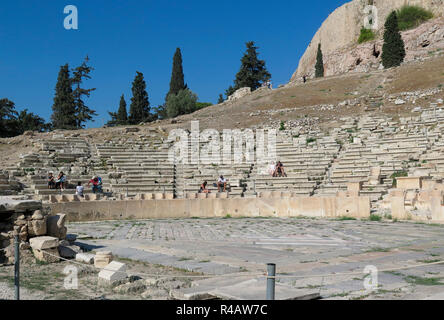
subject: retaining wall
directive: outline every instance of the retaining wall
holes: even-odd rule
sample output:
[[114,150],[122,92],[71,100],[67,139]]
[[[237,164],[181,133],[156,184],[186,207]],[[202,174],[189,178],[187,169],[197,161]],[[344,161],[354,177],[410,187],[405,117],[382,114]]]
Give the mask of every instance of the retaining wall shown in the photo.
[[152,219],[175,218],[186,218],[197,217],[202,218],[223,217],[229,215],[233,217],[294,217],[298,216],[321,217],[332,217],[347,216],[361,218],[370,217],[370,197],[296,197],[292,198],[239,198],[217,199],[185,199],[163,200],[150,200],[84,201],[64,202],[47,204],[53,213],[67,213],[67,220],[72,222],[129,219]]

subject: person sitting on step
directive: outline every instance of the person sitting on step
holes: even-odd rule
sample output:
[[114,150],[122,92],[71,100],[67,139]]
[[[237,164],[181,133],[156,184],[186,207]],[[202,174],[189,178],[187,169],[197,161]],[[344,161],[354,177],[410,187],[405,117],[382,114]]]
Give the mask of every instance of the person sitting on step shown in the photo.
[[48,177],[48,189],[54,189],[56,185],[55,178],[53,174],[53,172],[49,172]]
[[88,187],[91,183],[92,185],[92,190],[94,194],[97,193],[103,193],[102,186],[102,181],[101,177],[95,176],[93,176],[91,180],[88,183]]
[[84,187],[83,187],[81,182],[78,182],[78,184],[76,188],[76,195],[80,197],[84,197]]
[[286,173],[285,172],[284,166],[283,166],[282,162],[278,161],[276,167],[276,176],[283,177],[287,177]]
[[210,193],[210,190],[207,189],[207,181],[204,181],[202,185],[200,187],[199,193]]
[[218,190],[218,192],[222,192],[221,190],[223,186],[223,192],[227,192],[226,191],[227,180],[221,175],[219,179],[217,184]]
[[60,172],[56,181],[56,189],[60,188],[61,191],[65,191],[63,190],[66,189],[66,177],[63,172]]

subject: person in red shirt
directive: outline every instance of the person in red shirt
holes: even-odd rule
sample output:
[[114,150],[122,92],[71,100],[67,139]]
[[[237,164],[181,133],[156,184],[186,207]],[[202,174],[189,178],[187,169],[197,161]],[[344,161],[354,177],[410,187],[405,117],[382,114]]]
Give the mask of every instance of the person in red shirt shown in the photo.
[[100,177],[96,176],[94,176],[88,183],[88,187],[91,183],[92,185],[92,189],[93,193],[102,193],[102,179]]

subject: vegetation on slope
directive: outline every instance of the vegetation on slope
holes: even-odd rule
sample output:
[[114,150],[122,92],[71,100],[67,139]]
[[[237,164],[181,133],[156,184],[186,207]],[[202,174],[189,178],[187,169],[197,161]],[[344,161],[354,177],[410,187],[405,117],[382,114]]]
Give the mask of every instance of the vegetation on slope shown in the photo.
[[433,13],[421,7],[417,6],[413,6],[405,5],[397,11],[398,23],[399,29],[402,31],[414,28],[418,26],[429,19],[433,18]]

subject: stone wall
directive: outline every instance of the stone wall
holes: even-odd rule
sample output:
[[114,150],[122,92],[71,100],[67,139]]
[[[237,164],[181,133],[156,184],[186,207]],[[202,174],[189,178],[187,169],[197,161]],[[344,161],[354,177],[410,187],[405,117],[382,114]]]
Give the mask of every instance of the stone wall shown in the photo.
[[70,202],[47,204],[52,212],[64,212],[67,216],[67,220],[71,222],[129,219],[153,219],[176,218],[189,218],[194,217],[207,218],[224,217],[228,215],[232,217],[292,217],[299,216],[322,217],[331,217],[348,216],[362,218],[370,216],[370,197],[275,197],[259,198],[197,199],[153,200],[92,201],[84,202]]
[[[365,0],[355,0],[345,4],[337,9],[325,20],[320,28],[316,33],[301,59],[300,59],[298,68],[291,78],[291,82],[300,81],[303,75],[313,76],[314,72],[314,66],[316,62],[316,57],[318,44],[321,43],[324,56],[324,62],[328,61],[328,56],[342,48],[349,47],[357,44],[361,28],[363,27],[365,15],[364,8],[371,2],[378,8],[378,28],[377,32],[380,36],[383,31],[385,20],[391,11],[399,8],[406,4],[413,5],[418,5],[433,12],[436,16],[440,16],[444,15],[444,0],[376,0],[372,1]],[[331,63],[330,66],[326,64],[326,76],[339,73],[334,69],[335,63]],[[341,55],[340,60],[344,59]],[[339,71],[345,72],[343,69]]]
[[50,242],[58,244],[53,247],[40,249],[39,251],[33,250],[35,257],[37,253],[42,253],[41,260],[46,261],[47,257],[43,257],[42,250],[51,249],[58,254],[59,244],[58,240],[65,240],[67,232],[65,225],[64,227],[65,217],[63,214],[53,214],[51,215],[43,210],[41,201],[17,199],[10,197],[0,197],[0,264],[14,263],[15,249],[14,243],[16,234],[19,235],[21,250],[26,250],[31,248],[30,242],[35,241],[39,242],[41,238],[46,241],[50,238]]

